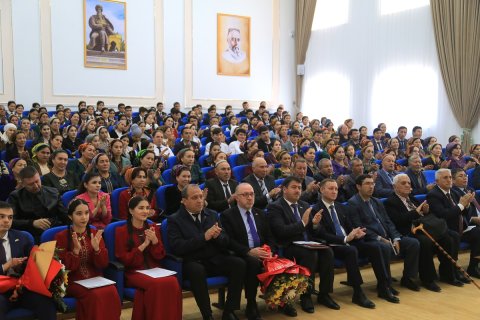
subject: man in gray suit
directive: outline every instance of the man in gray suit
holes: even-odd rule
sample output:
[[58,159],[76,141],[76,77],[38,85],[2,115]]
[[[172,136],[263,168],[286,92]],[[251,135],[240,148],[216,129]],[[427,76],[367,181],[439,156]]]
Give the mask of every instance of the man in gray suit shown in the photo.
[[311,204],[315,204],[318,199],[319,184],[313,178],[306,175],[307,171],[307,165],[306,160],[302,158],[298,158],[295,162],[292,169],[292,175],[297,177],[302,180],[302,191],[300,199]]

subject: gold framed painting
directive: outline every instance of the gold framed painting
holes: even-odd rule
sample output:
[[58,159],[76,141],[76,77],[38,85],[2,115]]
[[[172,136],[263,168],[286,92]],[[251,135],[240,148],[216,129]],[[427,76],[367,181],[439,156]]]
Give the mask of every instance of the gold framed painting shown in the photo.
[[250,17],[226,14],[221,13],[217,13],[217,75],[242,76],[250,76]]
[[126,3],[112,0],[84,0],[84,67],[92,68],[127,69],[126,20]]

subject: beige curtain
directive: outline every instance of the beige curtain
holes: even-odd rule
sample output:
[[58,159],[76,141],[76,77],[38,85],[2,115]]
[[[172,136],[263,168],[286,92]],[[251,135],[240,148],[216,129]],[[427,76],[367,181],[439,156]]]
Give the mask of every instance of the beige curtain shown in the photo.
[[[316,0],[297,0],[296,3],[295,30],[295,61],[296,65],[303,65],[305,62],[307,49],[308,47],[315,10],[316,4]],[[299,111],[301,106],[301,101],[303,81],[303,76],[296,75],[296,110]]]
[[480,0],[430,0],[437,48],[443,80],[452,110],[463,131],[462,144],[467,151],[471,143],[471,132],[479,120],[480,110]]

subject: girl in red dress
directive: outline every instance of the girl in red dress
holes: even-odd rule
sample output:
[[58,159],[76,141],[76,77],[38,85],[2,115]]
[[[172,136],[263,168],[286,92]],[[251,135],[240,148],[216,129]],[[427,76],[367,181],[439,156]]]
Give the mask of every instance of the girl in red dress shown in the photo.
[[88,225],[90,212],[88,205],[83,199],[76,199],[70,203],[68,210],[68,215],[72,221],[72,225],[55,236],[56,244],[59,249],[59,257],[69,272],[69,283],[67,289],[67,295],[71,296],[77,299],[76,311],[76,319],[88,319],[119,320],[121,312],[121,302],[115,286],[111,285],[92,289],[87,289],[73,281],[91,278],[98,276],[102,276],[102,269],[106,268],[108,264],[108,253],[103,241],[102,236],[103,230],[91,230]]
[[161,266],[160,260],[165,256],[165,251],[162,243],[159,229],[155,224],[149,225],[147,219],[150,213],[150,205],[148,200],[139,196],[134,196],[128,203],[129,213],[127,217],[127,223],[123,226],[117,228],[115,238],[116,257],[125,265],[125,271],[126,287],[136,287],[132,319],[165,319],[174,320],[182,318],[182,299],[181,290],[177,278],[173,276],[158,278],[153,278],[135,271],[153,268]]

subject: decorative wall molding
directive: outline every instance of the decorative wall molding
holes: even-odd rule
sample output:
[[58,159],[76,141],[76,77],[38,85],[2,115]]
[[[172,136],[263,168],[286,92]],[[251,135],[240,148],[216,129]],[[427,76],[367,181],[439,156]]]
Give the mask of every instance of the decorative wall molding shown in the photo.
[[0,50],[2,78],[2,83],[0,83],[0,101],[5,104],[7,101],[15,99],[14,84],[15,83],[14,76],[14,65],[13,42],[12,17],[12,0],[2,0],[0,3]]

